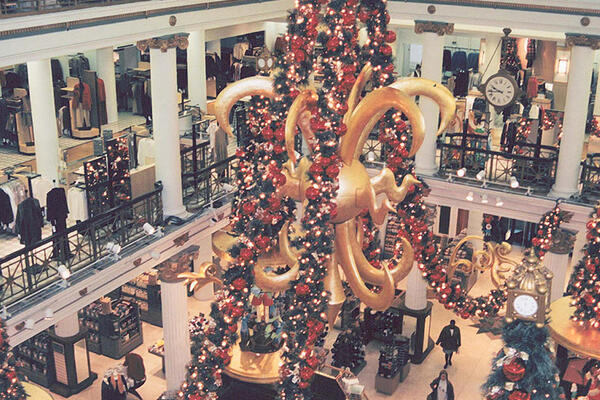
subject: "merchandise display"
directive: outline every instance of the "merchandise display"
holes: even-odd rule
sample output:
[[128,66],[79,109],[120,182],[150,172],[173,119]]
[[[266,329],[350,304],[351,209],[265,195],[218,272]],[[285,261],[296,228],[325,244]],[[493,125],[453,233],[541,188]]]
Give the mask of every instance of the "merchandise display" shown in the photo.
[[54,362],[51,344],[51,339],[46,332],[42,332],[13,349],[13,353],[18,365],[18,371],[24,374],[32,381],[47,388],[54,382],[55,378]]
[[141,320],[157,326],[162,326],[162,311],[160,287],[156,270],[143,274],[121,287],[121,298],[138,304],[140,312]]

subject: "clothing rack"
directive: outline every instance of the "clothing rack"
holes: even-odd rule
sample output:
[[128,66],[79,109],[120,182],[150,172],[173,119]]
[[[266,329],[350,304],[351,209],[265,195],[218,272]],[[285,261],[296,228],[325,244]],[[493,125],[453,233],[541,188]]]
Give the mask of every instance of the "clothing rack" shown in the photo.
[[466,47],[454,46],[445,45],[444,48],[446,50],[454,50],[461,51],[459,50],[465,51],[474,52],[478,52],[481,50],[478,48],[470,48]]

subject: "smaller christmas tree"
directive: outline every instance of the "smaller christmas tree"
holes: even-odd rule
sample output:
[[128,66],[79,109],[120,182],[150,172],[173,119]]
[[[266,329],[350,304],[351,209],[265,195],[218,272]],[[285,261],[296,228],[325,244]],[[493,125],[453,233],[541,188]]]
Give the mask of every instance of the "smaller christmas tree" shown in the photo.
[[559,384],[558,371],[552,359],[548,346],[549,333],[546,327],[538,328],[534,322],[517,320],[504,326],[502,337],[505,345],[493,361],[492,371],[483,387],[486,400],[552,400],[565,399]]
[[333,358],[333,365],[337,367],[353,369],[360,367],[364,364],[365,354],[362,336],[357,328],[353,329],[349,329],[339,334],[332,348]]
[[570,279],[567,291],[573,298],[573,302],[575,309],[572,319],[583,326],[596,328],[600,328],[600,310],[598,310],[598,302],[600,299],[600,281],[599,277],[600,269],[600,205],[595,208],[591,219],[587,224],[587,243],[584,249],[584,256],[575,267]]
[[10,351],[10,347],[8,343],[8,336],[6,332],[4,323],[0,318],[0,400],[26,400],[27,395],[23,387],[19,381],[15,369],[15,361]]

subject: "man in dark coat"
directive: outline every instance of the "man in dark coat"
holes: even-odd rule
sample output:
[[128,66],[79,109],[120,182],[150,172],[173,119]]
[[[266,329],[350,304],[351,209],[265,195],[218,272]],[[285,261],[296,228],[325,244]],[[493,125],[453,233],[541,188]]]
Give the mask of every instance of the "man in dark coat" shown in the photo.
[[432,391],[428,396],[426,400],[454,400],[454,393],[453,386],[448,379],[447,371],[442,370],[437,378],[433,380],[430,384]]
[[452,365],[451,359],[454,352],[458,352],[458,350],[461,345],[460,329],[455,325],[455,320],[451,320],[449,324],[443,328],[440,334],[436,343],[437,344],[441,345],[445,354],[445,364],[444,368],[446,368],[450,365]]

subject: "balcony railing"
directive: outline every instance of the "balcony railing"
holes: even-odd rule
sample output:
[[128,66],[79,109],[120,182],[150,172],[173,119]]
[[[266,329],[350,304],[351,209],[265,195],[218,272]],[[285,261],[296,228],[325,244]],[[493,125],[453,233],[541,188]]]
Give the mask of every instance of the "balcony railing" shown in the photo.
[[157,188],[153,191],[131,200],[101,214],[68,228],[65,233],[55,234],[42,240],[34,245],[26,247],[0,259],[0,304],[8,306],[47,287],[56,281],[60,280],[59,267],[63,265],[72,273],[84,269],[108,254],[107,243],[112,242],[124,246],[132,243],[145,235],[143,226],[146,222],[155,227],[162,222],[162,202],[161,198],[162,186],[157,183]]
[[196,173],[201,170],[205,169],[209,165],[210,159],[210,142],[207,141],[199,143],[193,143],[192,146],[184,148],[180,151],[181,165],[182,176]]
[[238,161],[235,156],[231,156],[225,159],[195,172],[182,173],[182,185],[184,202],[190,210],[196,210],[210,205],[215,201],[217,201],[235,189],[235,180],[234,167]]
[[144,1],[150,0],[0,0],[0,10],[2,17],[19,16],[31,14],[37,14],[50,12],[63,11],[88,7],[97,6],[115,5],[129,3]]
[[517,179],[522,188],[531,188],[532,191],[546,194],[554,183],[558,157],[558,151],[555,147],[525,143],[515,143],[515,147],[519,149],[519,154],[488,150],[486,137],[459,133],[459,134],[446,134],[446,142],[442,139],[437,143],[440,151],[440,173],[453,173],[462,168],[466,169],[466,176],[475,177],[481,170],[485,170],[485,180],[491,183],[508,184],[513,176]]
[[585,160],[582,163],[581,181],[582,185],[582,196],[586,199],[593,201],[600,199],[600,153],[595,153],[593,154],[589,154]]

